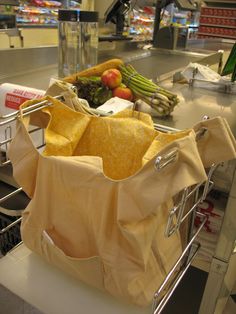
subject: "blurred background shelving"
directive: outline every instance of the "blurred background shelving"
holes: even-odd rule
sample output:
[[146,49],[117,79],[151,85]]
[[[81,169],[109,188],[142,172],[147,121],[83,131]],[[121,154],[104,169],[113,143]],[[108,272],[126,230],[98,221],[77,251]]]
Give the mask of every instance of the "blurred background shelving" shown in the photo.
[[[139,5],[140,1],[136,1],[131,11],[129,19],[129,30],[130,34],[137,40],[152,40],[153,32],[154,28],[155,10],[155,1],[146,1],[140,2],[145,5]],[[189,31],[189,37],[191,38],[196,37],[196,33],[198,28],[199,18],[199,9],[194,12],[180,10],[173,2],[162,9],[162,11],[160,27],[171,25],[179,27],[188,27]]]
[[[22,0],[18,6],[14,8],[16,16],[16,22],[18,27],[37,26],[49,26],[53,27],[53,26],[57,27],[58,9],[62,7],[62,1],[40,0],[34,0],[26,1]],[[76,1],[70,1],[69,5],[72,8],[80,8],[80,3]]]
[[236,40],[236,0],[227,0],[223,1],[217,0],[206,0],[205,5],[201,7],[199,23],[198,38],[216,38],[218,37],[228,39]]
[[[15,18],[15,26],[20,27],[57,27],[57,23],[58,9],[63,6],[63,1],[45,0],[22,0],[18,1],[8,0],[4,1],[0,2],[0,13],[7,16],[9,19],[9,15]],[[71,8],[80,8],[81,1],[77,0],[70,0],[68,3]],[[0,18],[0,28],[11,28],[6,22],[6,18],[2,17],[2,22]]]

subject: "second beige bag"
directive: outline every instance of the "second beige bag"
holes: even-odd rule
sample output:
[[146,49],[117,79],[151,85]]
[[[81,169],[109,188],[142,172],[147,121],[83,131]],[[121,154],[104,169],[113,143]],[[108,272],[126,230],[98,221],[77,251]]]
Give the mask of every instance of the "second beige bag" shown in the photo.
[[[154,294],[182,252],[181,241],[178,232],[169,238],[164,238],[164,229],[167,219],[172,197],[186,187],[205,181],[206,177],[196,144],[194,131],[190,130],[173,134],[164,134],[154,129],[150,116],[128,110],[110,117],[94,117],[75,112],[50,96],[48,100],[53,104],[39,113],[42,124],[48,124],[45,131],[46,147],[41,155],[34,146],[27,131],[29,120],[20,118],[16,135],[11,144],[9,154],[13,167],[15,179],[32,199],[24,212],[21,230],[24,243],[33,251],[42,256],[50,263],[78,278],[121,299],[143,306],[151,302]],[[171,153],[174,157],[171,163],[158,169],[157,156],[161,166],[165,164],[166,157]],[[34,102],[28,102],[23,106],[28,106]]]

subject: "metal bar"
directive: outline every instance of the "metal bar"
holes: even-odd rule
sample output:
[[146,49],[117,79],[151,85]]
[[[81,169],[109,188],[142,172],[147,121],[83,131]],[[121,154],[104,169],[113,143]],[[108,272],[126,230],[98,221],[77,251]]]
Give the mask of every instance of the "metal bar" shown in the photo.
[[[181,203],[176,206],[170,210],[169,216],[167,222],[166,228],[165,231],[165,235],[166,237],[170,237],[172,234],[178,230],[180,226],[184,221],[197,207],[202,201],[202,197],[199,197],[197,201],[195,198],[195,202],[194,204],[182,218],[183,212],[179,217],[182,219],[181,220],[178,225],[178,221],[174,226],[173,221],[174,217],[176,217],[176,213],[181,207]],[[191,197],[193,193],[197,192],[202,184],[197,184],[185,197],[185,202]]]
[[[184,216],[181,221],[181,223],[185,220],[194,209],[196,209],[196,207],[206,198],[202,199],[202,197],[201,197],[197,200],[199,201],[196,201],[192,207]],[[209,187],[207,195],[209,193],[214,185],[215,184],[211,181],[210,180],[211,185]]]
[[[188,188],[185,188],[183,191],[181,199],[178,205],[171,209],[169,214],[165,231],[165,233],[164,233],[166,237],[169,237],[179,229],[180,225],[182,222],[182,218],[184,211],[185,205],[187,200],[188,192]],[[174,225],[174,220],[176,217],[177,216],[176,222]],[[177,213],[178,210],[178,215]]]
[[[20,111],[22,112],[22,116],[25,116],[42,109],[52,104],[50,101],[46,100],[40,102],[27,107],[22,109],[23,110],[18,110],[14,112],[7,115],[1,116],[0,119],[2,120],[7,119],[4,121],[0,122],[0,126],[1,126],[16,120],[19,116],[20,115]],[[60,99],[64,97],[61,95],[58,95],[53,97],[53,98],[58,99]]]
[[199,63],[207,66],[215,64],[218,64],[218,72],[220,75],[222,66],[222,60],[224,51],[222,50],[218,50],[217,52],[213,53],[198,61]]
[[[193,205],[192,207],[193,209],[192,209],[190,218],[188,223],[189,223],[188,233],[187,237],[187,241],[189,241],[190,240],[194,233],[194,225],[196,217],[196,214],[197,206],[194,208],[193,207],[195,206]],[[194,196],[194,204],[197,202],[199,198],[199,188],[198,188],[195,193]]]
[[176,149],[174,149],[170,151],[163,155],[158,156],[156,157],[155,166],[156,170],[158,171],[165,167],[176,160],[178,156],[178,150]]
[[[14,139],[11,137],[9,138],[4,140],[0,142],[0,147],[4,145],[5,144],[9,143]],[[28,131],[29,134],[30,132],[30,134],[40,130],[42,130],[42,128],[38,127],[34,129]]]
[[[154,128],[159,131],[166,133],[172,133],[179,132],[182,130],[174,128],[167,126],[162,125],[155,123],[154,124]],[[203,136],[204,136],[207,130],[207,128],[205,127],[200,128],[198,131],[194,132],[196,133],[196,141],[198,141]],[[206,117],[205,115],[203,118],[203,120],[205,120],[204,117]]]
[[180,204],[179,205],[179,211],[177,219],[176,228],[178,229],[182,221],[182,218],[183,214],[187,199],[188,191],[190,189],[186,188],[185,188],[183,192],[183,193]]
[[207,180],[205,185],[204,188],[202,196],[202,200],[204,200],[206,197],[210,187],[210,185],[211,185],[215,184],[211,181],[210,180],[212,176],[213,173],[218,166],[218,165],[213,164],[210,169],[208,173],[208,180]]
[[157,314],[161,313],[163,309],[167,303],[177,287],[180,282],[187,271],[191,265],[191,264],[198,252],[200,248],[200,244],[198,243],[196,246],[195,250],[188,262],[186,266],[180,272],[175,280],[174,285],[173,283],[173,288],[166,293],[158,305],[154,310],[153,314]]
[[12,163],[10,162],[12,161],[8,160],[4,162],[0,162],[0,167],[2,167],[6,165]]
[[10,229],[16,225],[16,224],[20,223],[20,222],[22,219],[22,217],[19,218],[10,224],[6,227],[0,230],[0,235],[4,234],[5,233]]
[[[46,100],[45,100],[40,102],[39,102],[31,105],[27,107],[25,107],[20,110],[17,110],[11,113],[1,116],[0,115],[0,119],[4,119],[11,118],[19,115],[17,114],[20,114],[20,111],[24,112],[23,113],[32,110],[30,109],[34,109],[41,106],[42,105],[50,101]],[[64,97],[61,95],[56,95],[58,96],[55,96],[52,98],[59,99]]]
[[23,241],[21,241],[17,244],[11,249],[6,253],[8,253],[12,252],[14,250],[22,244],[23,244]]
[[[38,107],[42,104],[48,103],[47,102],[47,100],[45,100],[38,103],[34,104],[33,104],[27,107],[21,109],[22,114],[23,113],[28,111],[32,108],[34,108]],[[16,110],[16,111],[10,113],[2,116],[0,118],[2,119],[6,119],[16,117],[20,114],[20,110]]]
[[[196,216],[197,215],[203,218],[203,220],[199,227],[192,238],[191,239],[184,250],[179,258],[168,274],[163,282],[157,291],[154,295],[154,302],[159,303],[156,301],[164,289],[172,275],[173,275],[177,268],[180,264],[188,251],[196,238],[202,229],[205,224],[205,223],[207,220],[207,216],[199,212],[196,212]],[[154,312],[154,314],[157,314],[157,312]]]
[[[194,204],[187,212],[183,217],[183,214],[185,206],[185,205],[188,199],[197,191],[198,195],[199,193],[199,189],[202,184],[200,184],[196,185],[188,194],[188,190],[185,189],[181,200],[179,204],[170,210],[169,216],[167,222],[165,232],[165,236],[169,238],[172,234],[178,230],[180,226],[184,221],[197,207],[206,197],[209,192],[213,188],[214,184],[210,179],[211,179],[213,173],[218,166],[213,164],[210,169],[208,173],[208,178],[205,184],[202,195],[197,199],[195,197],[195,201]],[[174,223],[174,219],[177,214],[177,219],[176,223]],[[176,215],[177,211],[179,211],[178,214],[177,213]]]
[[[32,113],[42,109],[49,106],[50,105],[52,104],[48,102],[44,102],[44,104],[41,104],[41,106],[34,109],[29,110],[31,111],[24,112],[23,111],[22,116],[26,116]],[[2,122],[0,122],[0,126],[5,125],[16,120],[18,119],[16,118],[18,118],[20,114],[19,115],[19,111],[17,111],[17,115]]]
[[16,190],[8,194],[0,199],[0,204],[5,201],[11,197],[12,197],[22,191],[23,190],[21,187]]
[[170,127],[155,123],[154,124],[154,128],[157,130],[165,132],[178,132],[181,130],[177,129]]

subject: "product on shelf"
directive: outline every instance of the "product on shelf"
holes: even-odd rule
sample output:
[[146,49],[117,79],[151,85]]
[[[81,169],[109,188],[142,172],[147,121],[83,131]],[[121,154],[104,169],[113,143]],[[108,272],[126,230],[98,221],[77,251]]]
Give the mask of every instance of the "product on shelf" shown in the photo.
[[130,35],[134,36],[138,40],[151,40],[154,26],[155,12],[154,8],[150,7],[144,7],[143,9],[133,10],[133,11],[130,16]]
[[[137,7],[133,9],[130,15],[130,33],[135,39],[140,40],[152,40],[154,27],[155,17],[155,7],[145,6],[141,8]],[[187,26],[191,29],[192,33],[193,34],[198,24],[198,20],[199,12],[182,11],[177,8],[174,4],[171,4],[166,7],[162,9],[160,27],[163,27],[171,25],[178,27]]]
[[[21,1],[19,6],[15,8],[16,18],[17,24],[21,26],[28,25],[56,25],[58,22],[57,15],[58,17],[58,10],[62,5],[61,1],[57,1],[33,0],[27,1]],[[70,1],[71,6],[74,8],[79,8],[79,3],[76,1]]]
[[200,25],[199,27],[198,38],[211,38],[218,37],[232,39],[236,39],[236,8],[218,7],[207,7],[201,7]]

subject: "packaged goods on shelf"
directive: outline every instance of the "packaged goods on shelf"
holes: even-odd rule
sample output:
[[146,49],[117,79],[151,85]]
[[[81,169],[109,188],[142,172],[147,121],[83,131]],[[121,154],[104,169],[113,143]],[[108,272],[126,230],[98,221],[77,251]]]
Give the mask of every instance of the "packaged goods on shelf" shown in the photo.
[[198,38],[215,38],[219,37],[227,39],[236,39],[236,9],[228,7],[212,7],[202,7],[200,16],[199,25]]
[[[135,39],[140,40],[152,40],[154,27],[155,15],[155,7],[147,6],[141,8],[137,8],[133,9],[130,15],[130,35],[134,36]],[[199,12],[193,13],[189,11],[182,11],[172,4],[171,4],[166,7],[162,9],[160,27],[163,27],[171,25],[183,27],[181,26],[189,26],[190,30],[193,26],[195,28],[198,24],[198,18]],[[194,31],[192,29],[192,34]]]
[[135,36],[136,41],[137,40],[151,40],[154,26],[155,12],[154,8],[144,7],[143,9],[135,10],[134,9],[132,13],[131,11],[130,20],[130,25],[129,29],[130,35]]
[[[58,1],[32,0],[30,1],[21,1],[19,6],[15,7],[16,19],[18,26],[33,25],[56,25],[58,22],[58,9],[62,6],[62,2]],[[70,6],[74,8],[79,8],[80,4],[76,1],[70,1]]]
[[[141,40],[152,40],[153,32],[154,28],[155,12],[155,8],[153,7],[146,7],[137,10],[133,10],[130,17],[130,34],[136,38],[134,39]],[[163,9],[161,22],[160,25],[161,27],[169,25],[171,22],[171,16],[169,11],[164,9]]]
[[[201,245],[200,249],[195,261],[195,265],[202,264],[204,263],[206,268],[209,267],[216,248],[217,242],[219,236],[224,215],[224,210],[226,203],[227,197],[223,194],[212,194],[207,197],[207,199],[203,201],[199,208],[200,212],[207,216],[207,220],[204,227],[202,231],[197,238]],[[200,222],[197,217],[195,220],[195,227],[199,227],[198,226]]]

